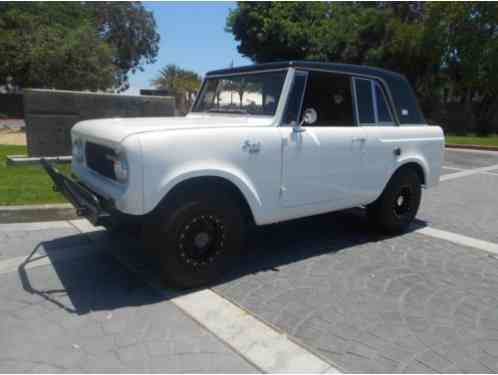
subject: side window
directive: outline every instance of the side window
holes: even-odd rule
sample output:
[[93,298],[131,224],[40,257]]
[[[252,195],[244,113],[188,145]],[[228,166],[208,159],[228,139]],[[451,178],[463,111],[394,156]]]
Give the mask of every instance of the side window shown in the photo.
[[301,107],[305,89],[307,76],[309,73],[296,71],[294,79],[290,93],[287,101],[283,123],[287,125],[294,125],[300,121],[300,117]]
[[317,112],[317,121],[312,125],[305,126],[355,126],[351,88],[351,77],[338,74],[310,71],[308,77],[306,91],[302,108],[303,112],[307,109],[312,108]]
[[355,78],[355,86],[358,111],[359,124],[373,124],[376,122],[375,115],[372,89],[370,80],[362,79]]
[[382,87],[378,82],[368,79],[358,78],[354,78],[356,102],[359,124],[364,125],[395,125],[389,105],[384,91]]
[[390,111],[385,93],[383,89],[378,82],[374,82],[377,107],[378,119],[378,123],[389,125],[395,125]]

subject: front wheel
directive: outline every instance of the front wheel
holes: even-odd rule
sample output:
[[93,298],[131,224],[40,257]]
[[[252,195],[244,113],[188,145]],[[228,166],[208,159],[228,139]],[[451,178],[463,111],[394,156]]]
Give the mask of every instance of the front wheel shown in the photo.
[[404,232],[409,226],[417,214],[421,199],[421,182],[417,173],[412,169],[402,169],[394,174],[388,183],[381,196],[373,203],[367,206],[367,215],[371,224],[386,234],[398,234]]
[[213,282],[222,276],[237,257],[243,245],[244,222],[242,212],[239,204],[229,193],[225,195],[213,190],[188,194],[171,207],[163,218],[156,241],[156,247],[160,255],[163,279],[167,283],[179,288],[191,288],[201,286]]

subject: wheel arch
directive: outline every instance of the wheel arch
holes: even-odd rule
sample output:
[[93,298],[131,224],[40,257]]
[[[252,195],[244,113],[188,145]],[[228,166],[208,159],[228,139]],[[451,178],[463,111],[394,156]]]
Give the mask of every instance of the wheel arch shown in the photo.
[[386,183],[386,185],[391,180],[393,176],[403,170],[408,169],[413,169],[417,174],[420,179],[422,186],[426,186],[429,176],[429,169],[428,165],[422,158],[416,157],[411,157],[399,161],[398,165],[393,170]]
[[378,199],[384,191],[395,174],[405,169],[414,169],[419,177],[421,182],[422,186],[425,186],[428,180],[428,167],[426,163],[422,159],[416,158],[408,158],[399,162],[397,166],[393,169],[383,185],[382,189],[377,195],[376,199]]
[[253,223],[257,223],[259,210],[262,205],[261,200],[256,190],[253,185],[246,176],[238,175],[231,171],[223,170],[191,170],[182,172],[171,178],[165,178],[165,182],[160,190],[159,199],[148,207],[148,212],[153,212],[159,209],[172,197],[179,192],[200,188],[206,188],[211,187],[220,190],[222,189],[232,194],[238,200],[248,219]]

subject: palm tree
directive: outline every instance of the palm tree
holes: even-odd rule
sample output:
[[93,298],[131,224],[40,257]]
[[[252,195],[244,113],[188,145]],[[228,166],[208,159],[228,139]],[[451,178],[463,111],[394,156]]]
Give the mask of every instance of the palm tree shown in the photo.
[[241,108],[243,105],[243,97],[245,93],[254,92],[258,92],[259,86],[255,82],[249,81],[243,78],[241,79],[235,79],[227,82],[225,89],[232,92],[236,91],[239,97],[239,104]]
[[170,64],[160,70],[157,78],[151,81],[156,88],[166,90],[176,97],[177,101],[177,105],[179,112],[185,114],[190,107],[201,84],[201,77],[195,72],[183,69],[174,64]]

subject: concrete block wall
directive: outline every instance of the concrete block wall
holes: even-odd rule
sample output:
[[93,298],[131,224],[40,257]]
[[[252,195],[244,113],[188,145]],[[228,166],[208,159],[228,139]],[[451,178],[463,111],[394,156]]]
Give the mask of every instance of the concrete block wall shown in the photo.
[[175,116],[175,99],[171,97],[149,96],[127,96],[123,95],[54,90],[24,89],[24,118],[26,125],[26,131],[28,151],[28,156],[62,156],[71,154],[70,130],[75,123],[88,119],[124,117],[162,117]]
[[13,118],[18,119],[23,117],[23,98],[22,94],[14,93],[16,94],[6,94],[0,93],[0,116],[4,115],[8,118]]

